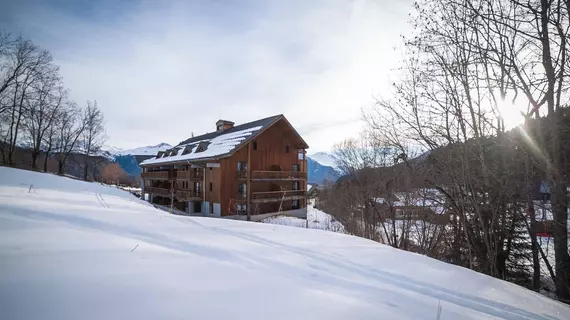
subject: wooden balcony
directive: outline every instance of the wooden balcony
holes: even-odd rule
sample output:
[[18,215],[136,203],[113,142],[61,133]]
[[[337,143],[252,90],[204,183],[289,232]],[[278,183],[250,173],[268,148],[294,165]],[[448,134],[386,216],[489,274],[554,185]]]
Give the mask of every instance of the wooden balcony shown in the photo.
[[142,171],[141,176],[143,179],[154,180],[169,180],[170,174],[169,176],[169,171],[151,171],[147,172],[143,172]]
[[166,197],[170,197],[171,195],[171,189],[152,187],[147,187],[149,188],[145,188],[145,192],[149,193],[149,194],[161,196]]
[[306,198],[306,190],[287,190],[283,191],[272,191],[256,192],[252,192],[251,197],[251,203],[261,203],[274,202],[304,199]]
[[[193,190],[175,190],[174,195],[175,199],[179,201],[198,201],[202,200],[202,196],[201,192],[191,191]],[[165,197],[172,197],[172,190],[170,189],[153,187],[145,188],[145,192],[153,195]]]
[[198,201],[202,200],[202,194],[199,192],[192,191],[188,190],[179,190],[175,192],[175,198],[179,201]]
[[[265,171],[255,170],[251,172],[251,176],[250,181],[259,181],[292,180],[292,181],[299,180],[307,180],[307,172],[291,171]],[[243,180],[247,179],[247,171],[238,171],[238,179]]]
[[179,170],[181,171],[176,171],[176,179],[179,180],[190,180],[199,181],[203,180],[203,175],[202,171],[185,171]]

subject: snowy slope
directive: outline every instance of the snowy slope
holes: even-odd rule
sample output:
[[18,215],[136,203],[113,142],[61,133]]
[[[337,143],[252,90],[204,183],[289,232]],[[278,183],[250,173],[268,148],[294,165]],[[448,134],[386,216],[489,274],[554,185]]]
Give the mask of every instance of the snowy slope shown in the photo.
[[436,319],[438,303],[442,308],[441,319],[568,319],[569,307],[512,284],[418,255],[398,250],[367,240],[333,232],[221,219],[175,216],[156,209],[120,189],[44,174],[0,167],[0,300],[0,319],[337,319]]

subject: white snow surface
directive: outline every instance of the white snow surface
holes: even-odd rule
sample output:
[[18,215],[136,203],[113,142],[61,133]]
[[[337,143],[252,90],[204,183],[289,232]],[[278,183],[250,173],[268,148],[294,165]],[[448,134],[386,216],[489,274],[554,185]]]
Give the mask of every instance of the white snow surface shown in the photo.
[[438,304],[442,307],[441,319],[569,319],[570,307],[515,285],[419,255],[402,251],[367,240],[334,232],[222,219],[178,216],[163,212],[119,189],[47,174],[0,167],[0,319],[330,319],[436,319]]
[[334,156],[328,153],[324,152],[318,152],[307,156],[322,165],[331,167],[335,169],[337,169],[337,165]]
[[197,147],[193,147],[191,151],[186,154],[182,154],[186,144],[178,145],[179,149],[176,155],[147,159],[140,164],[154,164],[188,160],[205,159],[220,156],[229,153],[245,139],[263,128],[263,126],[259,126],[220,135],[212,139],[207,139],[187,144],[190,145],[195,145],[201,143],[208,143],[206,150],[197,153]]
[[318,229],[344,233],[345,230],[343,225],[339,222],[334,219],[331,215],[313,207],[311,204],[307,209],[307,219],[303,219],[289,216],[279,216],[268,218],[261,221],[264,223],[279,225],[284,225],[296,227],[307,228],[307,220],[308,222],[308,229]]

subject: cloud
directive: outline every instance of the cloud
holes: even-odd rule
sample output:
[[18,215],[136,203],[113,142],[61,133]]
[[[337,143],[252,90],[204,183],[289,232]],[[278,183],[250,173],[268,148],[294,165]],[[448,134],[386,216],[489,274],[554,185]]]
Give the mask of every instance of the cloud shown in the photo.
[[213,130],[215,121],[220,118],[240,123],[271,115],[283,113],[301,132],[313,151],[327,150],[336,142],[359,131],[360,108],[373,103],[372,97],[385,91],[389,83],[389,73],[401,57],[393,47],[399,44],[399,35],[408,31],[406,19],[412,3],[370,0],[316,1],[247,1],[243,2],[217,1],[126,2],[119,7],[113,2],[67,2],[49,6],[41,2],[22,2],[8,7],[6,19],[9,27],[52,51],[74,99],[80,103],[95,98],[105,113],[110,145],[130,147],[161,142],[176,143],[187,138],[191,132],[197,134]]

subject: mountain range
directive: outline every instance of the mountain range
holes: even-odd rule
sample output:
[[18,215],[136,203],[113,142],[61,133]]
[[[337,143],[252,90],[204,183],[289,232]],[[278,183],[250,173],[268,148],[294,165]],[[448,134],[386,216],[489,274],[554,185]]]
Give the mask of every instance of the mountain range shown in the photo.
[[[122,169],[132,176],[136,178],[140,177],[141,170],[139,163],[157,154],[159,152],[173,147],[169,144],[163,142],[156,145],[144,146],[131,149],[122,149],[111,147],[107,147],[102,153],[108,158],[119,164]],[[334,158],[329,153],[323,152],[320,152],[307,156],[308,184],[322,184],[326,181],[336,181],[340,176],[340,171],[336,167]]]

